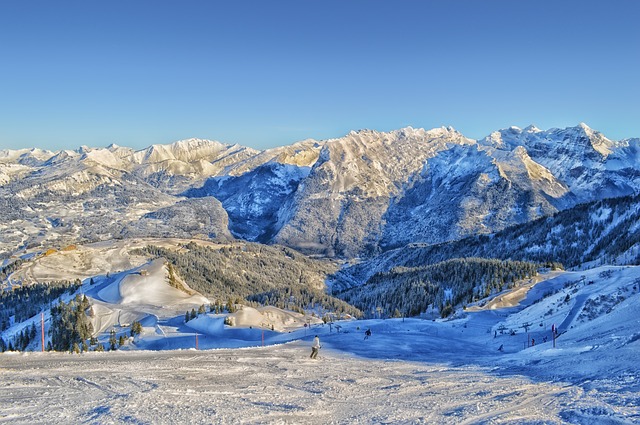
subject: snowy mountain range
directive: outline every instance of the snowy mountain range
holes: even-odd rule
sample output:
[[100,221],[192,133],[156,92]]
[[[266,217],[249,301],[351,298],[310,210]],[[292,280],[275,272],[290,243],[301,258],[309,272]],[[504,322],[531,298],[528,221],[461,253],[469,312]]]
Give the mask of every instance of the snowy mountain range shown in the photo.
[[[309,140],[265,151],[195,139],[139,150],[116,146],[52,152],[37,149],[0,151],[0,343],[9,391],[0,394],[0,414],[25,423],[79,419],[102,422],[155,421],[159,406],[170,406],[171,419],[227,422],[231,416],[250,423],[267,419],[298,422],[312,414],[312,422],[420,422],[635,423],[639,417],[638,310],[640,299],[640,139],[613,141],[583,124],[567,129],[508,128],[475,141],[450,128],[428,130],[407,128],[386,133],[364,130],[326,141]],[[306,360],[312,335],[321,335],[323,347],[319,363],[334,375],[318,375],[318,361]],[[290,248],[331,257],[312,259]],[[326,400],[339,399],[336,411],[328,411]],[[168,357],[154,350],[184,350]],[[184,382],[197,382],[199,391],[183,387]],[[57,353],[14,353],[39,351],[49,346]],[[237,239],[290,246],[270,247]],[[34,404],[33,390],[47,396]],[[343,400],[358,399],[356,411]],[[175,399],[183,400],[185,408],[175,409]],[[556,269],[559,262],[574,270]]]
[[437,243],[479,234],[488,234],[590,201],[636,193],[640,188],[640,139],[613,141],[582,123],[575,127],[543,131],[534,127],[501,129],[480,140],[469,139],[452,128],[422,129],[406,128],[389,132],[367,130],[355,131],[340,138],[321,141],[307,140],[290,145],[263,151],[201,139],[190,139],[167,145],[155,145],[138,151],[114,145],[104,148],[82,147],[74,151],[52,152],[38,149],[0,150],[0,251],[4,257],[32,247],[60,247],[66,244],[133,236],[196,237],[227,240],[234,238],[286,245],[308,253],[348,258],[365,256],[410,243]]

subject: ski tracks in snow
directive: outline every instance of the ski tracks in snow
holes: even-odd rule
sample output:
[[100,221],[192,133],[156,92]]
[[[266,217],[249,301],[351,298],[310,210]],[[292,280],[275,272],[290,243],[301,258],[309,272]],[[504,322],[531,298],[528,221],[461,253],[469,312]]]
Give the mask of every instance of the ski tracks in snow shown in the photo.
[[396,361],[368,360],[324,349],[317,360],[309,360],[309,348],[302,341],[283,345],[252,349],[156,352],[94,353],[88,355],[40,354],[2,356],[4,385],[0,388],[0,423],[107,423],[160,424],[183,423],[203,424],[268,423],[321,424],[416,423],[437,424],[510,423],[562,423],[575,412],[604,412],[610,420],[611,407],[585,393],[578,387],[533,382],[523,377],[500,377],[478,367]]

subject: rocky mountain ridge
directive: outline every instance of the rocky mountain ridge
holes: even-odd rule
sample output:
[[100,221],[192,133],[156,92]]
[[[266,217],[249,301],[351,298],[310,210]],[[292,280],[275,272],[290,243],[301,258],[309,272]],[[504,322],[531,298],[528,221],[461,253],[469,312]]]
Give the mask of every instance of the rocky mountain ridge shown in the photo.
[[637,193],[640,188],[640,139],[613,141],[582,123],[575,127],[543,131],[532,126],[522,129],[514,127],[494,132],[480,140],[470,139],[450,127],[429,130],[408,128],[387,132],[369,130],[353,131],[343,137],[321,141],[309,140],[262,151],[200,139],[190,139],[167,145],[155,145],[139,151],[114,145],[104,148],[82,147],[74,151],[51,152],[39,149],[0,150],[0,251],[4,257],[26,249],[147,234],[170,236],[230,239],[234,237],[266,243],[280,243],[309,253],[348,258],[367,256],[409,243],[438,243],[477,234],[487,234],[566,209],[583,202]]

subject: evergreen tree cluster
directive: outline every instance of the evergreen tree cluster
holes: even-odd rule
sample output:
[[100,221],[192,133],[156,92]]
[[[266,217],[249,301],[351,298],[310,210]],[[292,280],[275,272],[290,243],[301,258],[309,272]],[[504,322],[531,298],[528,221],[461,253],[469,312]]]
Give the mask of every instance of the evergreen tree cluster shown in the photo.
[[16,323],[25,321],[37,314],[45,307],[50,307],[49,304],[65,293],[74,293],[80,286],[80,282],[58,281],[44,283],[36,283],[31,285],[13,288],[12,290],[6,290],[0,291],[0,332],[6,330],[9,326],[9,318],[14,315]]
[[21,259],[18,259],[8,264],[3,267],[0,267],[0,282],[4,282],[7,277],[20,268],[20,267],[25,261]]
[[371,316],[396,317],[400,315],[415,316],[431,307],[436,308],[445,316],[452,312],[456,306],[473,302],[512,286],[516,281],[537,275],[539,264],[517,261],[505,261],[476,258],[465,258],[449,260],[436,264],[420,267],[397,267],[388,272],[375,273],[364,285],[339,292],[337,296],[364,311]]
[[93,331],[93,327],[87,314],[90,304],[88,298],[78,294],[75,298],[66,303],[62,301],[51,309],[51,317],[52,321],[50,329],[51,339],[51,348],[56,351],[76,351],[75,347],[82,347],[85,352],[86,342],[91,338]]
[[342,314],[348,314],[355,317],[362,317],[363,313],[357,308],[342,300],[317,289],[302,287],[284,287],[257,294],[247,296],[247,300],[251,301],[264,305],[271,305],[283,309],[287,309],[303,313],[305,309],[322,309],[326,311]]
[[[360,312],[342,301],[324,293],[326,276],[335,272],[337,266],[327,261],[311,259],[287,247],[245,243],[231,244],[218,247],[202,246],[192,242],[183,246],[182,250],[174,250],[153,246],[149,246],[135,253],[165,258],[171,265],[173,273],[177,274],[193,289],[214,300],[213,305],[220,305],[225,300],[238,300],[248,304],[255,303],[288,307],[311,308],[318,305],[328,310],[351,314],[358,316]],[[184,319],[192,319],[191,315],[188,311]]]
[[30,343],[36,338],[37,334],[37,330],[33,322],[32,325],[27,329],[23,329],[14,337],[14,341],[7,344],[3,338],[0,338],[0,352],[11,351],[25,351]]

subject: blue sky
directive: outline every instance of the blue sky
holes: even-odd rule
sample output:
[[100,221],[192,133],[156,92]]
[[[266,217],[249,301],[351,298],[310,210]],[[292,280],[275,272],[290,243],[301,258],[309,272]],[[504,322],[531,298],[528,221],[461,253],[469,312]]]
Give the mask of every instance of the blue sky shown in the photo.
[[323,139],[341,136],[353,129],[369,128],[385,131],[408,126],[430,128],[451,125],[469,137],[479,138],[498,128],[534,124],[541,128],[573,126],[583,121],[614,139],[640,136],[640,2],[627,0],[581,1],[452,0],[430,1],[327,0],[265,1],[21,1],[0,2],[0,149],[30,147],[55,149],[116,144],[137,148],[194,137],[237,143],[260,149],[287,144],[307,138]]

